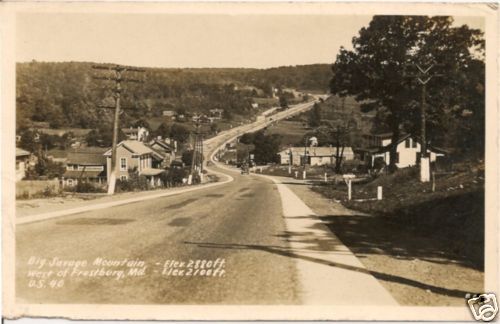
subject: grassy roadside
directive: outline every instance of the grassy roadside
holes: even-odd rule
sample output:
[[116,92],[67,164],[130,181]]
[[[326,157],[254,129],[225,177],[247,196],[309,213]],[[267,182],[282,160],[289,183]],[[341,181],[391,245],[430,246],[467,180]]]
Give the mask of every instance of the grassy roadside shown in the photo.
[[[418,179],[417,168],[401,170],[394,174],[381,176],[368,183],[353,186],[353,201],[346,201],[346,186],[342,184],[334,185],[316,185],[312,189],[329,198],[340,200],[343,205],[351,209],[374,215],[380,224],[386,228],[391,228],[397,231],[437,239],[439,243],[435,250],[440,250],[440,255],[470,267],[480,270],[484,269],[484,166],[479,166],[471,169],[437,177],[435,191],[432,193],[431,183],[421,183]],[[361,201],[355,199],[375,198],[378,185],[383,187],[384,199],[380,201],[375,200]]]
[[431,183],[423,184],[418,181],[417,171],[409,169],[400,171],[394,174],[381,176],[371,182],[353,186],[353,199],[375,198],[377,185],[383,186],[384,200],[347,201],[346,184],[315,184],[311,189],[325,197],[333,199],[355,212],[345,215],[341,213],[325,214],[320,217],[329,228],[360,260],[364,265],[394,297],[402,305],[460,306],[464,304],[464,295],[470,291],[484,291],[484,165],[465,168],[437,178],[435,192],[431,191]]

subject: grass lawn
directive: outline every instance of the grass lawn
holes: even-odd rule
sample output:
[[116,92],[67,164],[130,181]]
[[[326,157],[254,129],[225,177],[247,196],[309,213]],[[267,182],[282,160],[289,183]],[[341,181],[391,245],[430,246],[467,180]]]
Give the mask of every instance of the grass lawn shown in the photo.
[[[402,305],[462,305],[465,293],[472,291],[483,291],[484,284],[484,165],[436,178],[436,191],[431,191],[431,184],[418,182],[418,169],[401,170],[395,174],[382,176],[369,183],[353,186],[353,198],[372,198],[376,196],[376,188],[383,185],[384,197],[383,201],[347,201],[346,185],[316,185],[312,190],[339,201],[350,209],[364,213],[339,217],[338,215],[326,216],[322,218],[334,234],[358,256],[362,262],[396,298]],[[391,280],[396,277],[408,280]]]
[[[478,169],[441,176],[436,179],[436,190],[432,192],[430,183],[421,183],[418,179],[418,169],[414,168],[401,170],[394,174],[381,176],[368,184],[353,185],[353,201],[347,201],[346,186],[342,184],[323,186],[319,185],[312,189],[328,197],[340,200],[346,207],[377,216],[380,223],[396,225],[399,230],[417,233],[426,236],[439,238],[442,246],[448,255],[468,265],[479,269],[483,269],[484,233],[484,170],[480,166]],[[383,200],[356,201],[356,199],[375,198],[378,186],[383,186]]]
[[301,143],[303,137],[305,133],[311,130],[306,123],[299,121],[286,120],[284,121],[280,121],[275,123],[271,126],[267,127],[267,134],[277,134],[282,135],[282,147],[286,147],[289,145],[299,146],[298,145],[302,146],[305,145]]

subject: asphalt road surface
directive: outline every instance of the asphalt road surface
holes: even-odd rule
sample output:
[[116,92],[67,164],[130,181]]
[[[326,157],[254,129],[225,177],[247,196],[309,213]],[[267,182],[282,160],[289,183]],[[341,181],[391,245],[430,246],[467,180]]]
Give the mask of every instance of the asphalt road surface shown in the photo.
[[[281,254],[268,252],[274,250],[287,249],[286,232],[280,197],[275,185],[269,180],[253,176],[233,175],[236,180],[225,185],[172,196],[20,225],[16,229],[16,296],[18,302],[37,303],[69,303],[148,304],[298,304],[301,289],[294,260]],[[207,142],[205,152],[209,154],[226,140],[244,132],[264,127],[270,120],[261,117],[258,122],[231,130]],[[312,102],[273,116],[277,120],[310,107]]]
[[[247,247],[251,245],[287,247],[283,237],[285,231],[280,200],[276,187],[270,182],[259,177],[234,175],[236,180],[224,186],[91,212],[84,213],[18,226],[16,236],[16,288],[18,300],[33,303],[114,303],[247,304],[281,304],[298,303],[296,272],[292,258]],[[84,260],[91,264],[97,257],[112,260],[140,260],[146,263],[146,275],[116,279],[112,277],[72,277],[64,279],[63,287],[58,287],[57,273],[46,279],[28,278],[28,272],[36,269],[36,265],[29,263],[31,257],[45,258],[49,263],[54,257],[63,260]],[[214,276],[188,276],[180,277],[162,274],[165,262],[170,259],[183,262],[224,259],[223,274]],[[42,269],[64,270],[59,266],[49,267],[45,265]],[[87,265],[86,269],[99,268]],[[110,269],[122,269],[119,267],[106,267]],[[43,279],[43,287],[37,288]]]

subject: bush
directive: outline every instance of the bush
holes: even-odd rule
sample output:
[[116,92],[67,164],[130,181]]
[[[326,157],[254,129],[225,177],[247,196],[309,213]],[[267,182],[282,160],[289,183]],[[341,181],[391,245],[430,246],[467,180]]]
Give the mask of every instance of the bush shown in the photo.
[[123,180],[119,179],[116,183],[116,187],[118,192],[134,191],[141,191],[148,190],[150,189],[150,185],[145,176],[139,175],[137,171],[130,171],[129,173],[129,177],[127,180]]
[[380,170],[386,167],[387,165],[383,158],[381,157],[376,157],[374,161],[373,169],[378,170]]
[[342,163],[342,173],[367,174],[367,169],[368,169],[365,163],[361,161],[357,160],[347,160]]
[[187,170],[182,168],[171,168],[166,172],[161,175],[164,185],[169,186],[174,186],[184,183],[181,181],[185,178],[187,178],[188,174]]
[[89,182],[79,181],[75,187],[75,192],[84,193],[100,193],[104,192],[104,189],[94,184]]

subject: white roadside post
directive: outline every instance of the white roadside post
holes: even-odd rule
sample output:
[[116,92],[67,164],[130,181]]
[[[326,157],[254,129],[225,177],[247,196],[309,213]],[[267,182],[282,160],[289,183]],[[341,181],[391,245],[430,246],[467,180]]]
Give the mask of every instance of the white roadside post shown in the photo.
[[325,171],[324,176],[324,182],[327,182],[328,180],[327,174]]
[[295,171],[295,178],[299,177],[298,176],[298,171]]
[[378,186],[377,189],[377,200],[382,200],[383,192],[382,186]]
[[420,162],[420,181],[423,182],[429,182],[430,180],[430,161],[429,157],[421,157]]
[[353,174],[345,174],[344,173],[343,178],[348,187],[348,200],[351,200],[352,198],[352,178],[353,180],[356,176]]
[[303,174],[303,178],[305,181],[306,177],[306,172],[304,169]]
[[187,182],[188,185],[191,185],[192,183],[192,176],[191,173],[188,177]]

